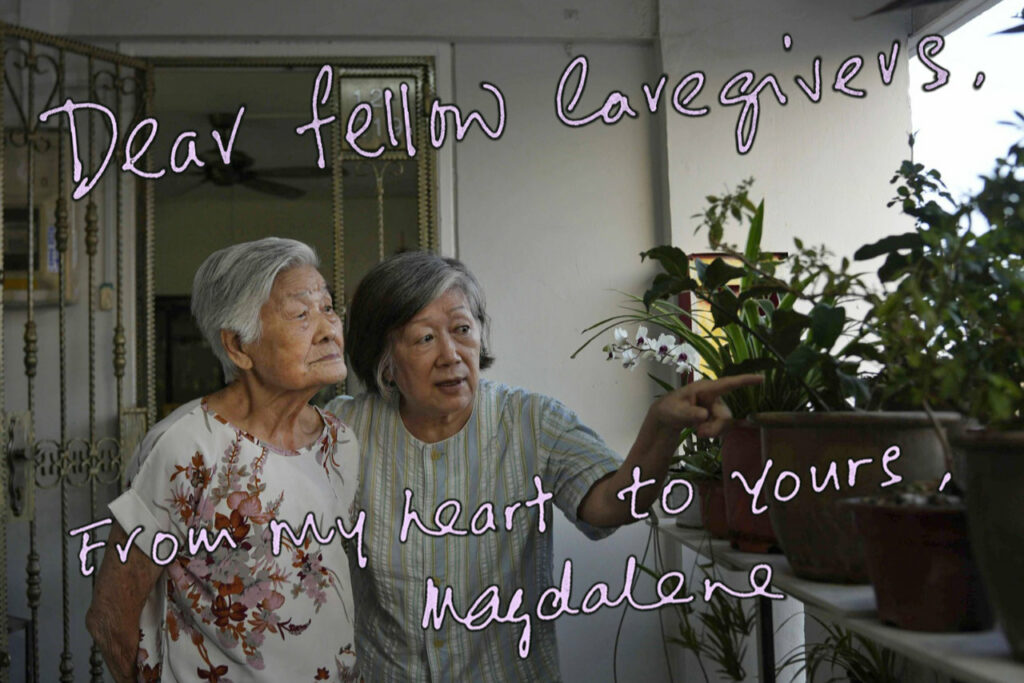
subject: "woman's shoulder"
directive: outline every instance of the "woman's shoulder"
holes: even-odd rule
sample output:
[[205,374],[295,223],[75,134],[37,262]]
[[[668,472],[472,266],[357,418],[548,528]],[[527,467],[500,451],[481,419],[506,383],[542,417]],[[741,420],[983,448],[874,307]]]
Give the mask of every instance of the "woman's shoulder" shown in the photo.
[[327,408],[321,409],[317,407],[317,411],[325,423],[325,432],[330,446],[335,448],[345,446],[349,444],[357,446],[355,435],[351,427],[334,413]]
[[351,412],[355,405],[357,397],[343,394],[340,394],[325,404],[324,410],[334,416],[340,419],[344,422],[342,415]]
[[512,414],[519,416],[530,414],[537,416],[543,416],[547,411],[554,410],[560,412],[568,410],[560,401],[544,394],[538,393],[522,387],[505,384],[489,380],[481,379],[479,383],[479,395],[484,402],[505,415]]
[[378,395],[365,392],[355,395],[338,395],[327,403],[324,410],[338,418],[344,426],[357,429],[359,424],[366,416],[383,411],[389,413],[392,409],[392,402]]
[[166,417],[155,424],[146,434],[133,453],[126,468],[125,475],[127,481],[131,481],[145,463],[150,461],[152,457],[163,458],[169,457],[178,452],[190,457],[192,449],[203,439],[202,434],[210,430],[204,419],[204,411],[202,407],[202,399],[195,399],[177,408]]

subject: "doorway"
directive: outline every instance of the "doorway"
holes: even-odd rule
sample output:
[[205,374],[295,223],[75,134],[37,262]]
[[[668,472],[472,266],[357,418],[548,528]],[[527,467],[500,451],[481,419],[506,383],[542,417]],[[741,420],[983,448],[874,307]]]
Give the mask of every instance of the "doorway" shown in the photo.
[[[196,131],[195,154],[206,166],[168,175],[156,182],[155,264],[156,376],[157,416],[164,416],[183,402],[221,387],[219,365],[187,314],[192,276],[206,255],[223,246],[268,236],[290,237],[314,246],[337,303],[344,311],[354,286],[369,268],[387,255],[409,249],[437,249],[433,154],[429,146],[420,144],[426,137],[425,105],[432,90],[432,60],[405,58],[400,59],[320,59],[156,60],[154,113],[165,133],[154,146],[154,157],[168,165],[175,138],[181,131]],[[322,118],[342,112],[338,120],[322,129],[326,161],[324,169],[317,167],[318,152],[313,134],[298,135],[295,129],[311,121],[311,98],[321,67],[327,62],[335,69],[332,95],[322,109]],[[389,107],[396,144],[389,144],[384,95],[388,89],[397,97],[403,84],[411,95],[413,135],[419,153],[410,157],[402,147],[404,122],[399,106]],[[342,128],[359,102],[371,107],[371,126],[358,140],[364,150],[385,144],[385,151],[375,159],[360,157],[342,138]],[[211,135],[216,130],[222,142],[235,141],[228,165]],[[182,161],[188,153],[179,146],[177,157]],[[326,389],[319,402],[335,392]]]
[[[338,302],[346,303],[355,282],[383,256],[408,248],[437,249],[435,154],[427,142],[425,111],[433,94],[433,61],[429,58],[361,59],[141,59],[0,23],[4,75],[0,145],[0,256],[4,261],[0,286],[0,513],[0,680],[103,680],[104,666],[83,625],[101,550],[79,563],[83,528],[108,516],[106,505],[119,491],[125,464],[144,433],[167,409],[215,388],[221,371],[204,363],[202,341],[189,329],[188,302],[192,275],[203,258],[220,246],[274,234],[302,239],[315,247]],[[308,120],[312,86],[323,64],[329,64],[337,88],[321,114],[338,113],[341,122],[357,103],[366,102],[375,118],[383,117],[383,91],[405,85],[411,94],[409,133],[420,152],[412,157],[395,145],[373,160],[360,157],[342,141],[340,126],[325,127],[326,164],[319,170],[310,141],[293,130]],[[145,118],[159,120],[159,134],[139,168],[152,172],[169,165],[170,149],[179,132],[194,130],[197,163],[153,181],[123,172],[125,141]],[[108,149],[113,150],[108,169],[83,198],[73,201],[74,169],[67,115],[38,116],[68,100],[103,104],[117,123],[117,131],[96,111],[76,113],[79,150],[86,178],[95,173]],[[209,134],[213,129],[228,135],[240,106],[246,104],[231,157],[222,161]],[[378,125],[360,139],[366,144],[387,138],[388,125]],[[92,529],[92,541],[106,537],[107,526]]]

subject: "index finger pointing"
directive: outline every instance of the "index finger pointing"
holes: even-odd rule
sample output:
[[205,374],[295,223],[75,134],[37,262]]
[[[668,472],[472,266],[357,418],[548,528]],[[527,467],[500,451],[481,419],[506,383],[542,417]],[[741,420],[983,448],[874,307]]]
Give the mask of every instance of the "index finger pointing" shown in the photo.
[[764,379],[762,375],[756,374],[742,374],[740,375],[730,376],[713,380],[705,384],[703,382],[698,388],[698,394],[718,396],[725,394],[742,387],[756,385],[762,383]]

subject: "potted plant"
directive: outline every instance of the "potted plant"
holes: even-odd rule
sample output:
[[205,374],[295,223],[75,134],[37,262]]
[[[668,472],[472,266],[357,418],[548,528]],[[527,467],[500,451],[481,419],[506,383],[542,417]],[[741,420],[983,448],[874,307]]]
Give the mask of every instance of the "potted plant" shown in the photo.
[[723,539],[729,538],[729,528],[723,477],[721,446],[715,440],[684,433],[679,462],[683,476],[697,487],[701,524],[714,538]]
[[[660,247],[644,254],[658,260],[664,268],[643,298],[653,319],[676,320],[679,310],[661,298],[685,291],[709,306],[712,320],[694,343],[706,359],[718,360],[715,376],[760,370],[766,374],[766,383],[730,399],[732,412],[739,416],[753,415],[760,427],[762,455],[735,470],[729,467],[730,440],[759,443],[740,427],[722,437],[727,480],[737,488],[741,505],[727,504],[727,511],[742,510],[750,520],[764,510],[766,493],[780,494],[787,472],[804,475],[803,490],[767,504],[772,526],[795,572],[806,578],[838,582],[866,582],[868,578],[861,542],[849,510],[837,504],[845,496],[875,493],[888,476],[877,463],[891,445],[899,445],[905,455],[891,467],[903,478],[939,477],[943,471],[942,450],[926,413],[852,412],[853,406],[867,407],[871,399],[869,384],[859,371],[861,358],[875,356],[874,347],[865,343],[866,329],[847,315],[847,303],[861,299],[867,287],[846,258],[835,269],[827,250],[806,247],[797,239],[794,252],[781,262],[760,250],[764,203],[754,208],[745,195],[749,183],[721,197],[711,197],[700,227],[706,227],[712,246],[730,253],[732,264],[719,259],[697,270],[697,278],[689,277],[688,255],[673,247]],[[747,244],[743,252],[720,242],[728,219],[748,224]],[[815,471],[821,479],[832,473],[836,486],[812,487]],[[857,461],[875,461],[876,467],[851,474]],[[836,468],[841,467],[847,484],[839,486]],[[786,281],[776,276],[783,266],[789,270]],[[957,416],[942,414],[938,420],[953,421]],[[741,284],[736,292],[728,284],[738,279]]]
[[[729,538],[733,547],[746,552],[769,552],[777,550],[778,545],[768,514],[753,511],[764,506],[764,495],[760,495],[754,505],[735,472],[748,481],[756,480],[761,470],[760,432],[747,417],[760,410],[797,408],[808,401],[807,389],[789,373],[781,371],[763,340],[747,330],[762,323],[762,318],[779,309],[791,310],[795,297],[779,297],[780,284],[772,284],[770,273],[778,256],[763,253],[760,247],[764,218],[764,201],[755,206],[748,196],[752,180],[747,179],[730,192],[709,197],[699,229],[706,228],[714,243],[719,243],[726,221],[733,220],[747,226],[747,239],[743,254],[746,261],[762,263],[764,272],[756,287],[753,273],[731,268],[723,259],[694,258],[697,280],[671,279],[671,273],[681,273],[690,266],[690,258],[678,248],[663,246],[645,252],[642,257],[657,260],[663,269],[644,297],[645,311],[654,319],[701,346],[705,372],[715,377],[760,370],[767,380],[759,386],[746,388],[722,398],[735,416],[721,436],[722,483]],[[690,284],[689,296],[707,305],[723,285],[736,292],[739,305],[736,310],[737,322],[727,321],[708,305],[710,315],[679,307],[664,297],[678,294],[686,289]],[[727,278],[740,275],[738,284],[732,285]]]
[[[728,538],[728,529],[726,519],[720,448],[712,439],[697,438],[693,429],[684,429],[680,435],[680,450],[672,464],[670,476],[686,479],[697,488],[701,523],[715,538]],[[692,345],[680,341],[670,334],[650,335],[646,326],[640,325],[632,336],[625,328],[615,327],[614,341],[603,348],[609,360],[620,360],[625,368],[634,369],[640,361],[655,361],[672,367],[685,384],[700,365],[700,357]],[[666,391],[672,391],[674,386],[649,372],[648,376]],[[574,357],[598,335],[595,335],[574,353]],[[616,316],[615,322],[629,320],[629,316]],[[689,511],[692,504],[681,515]]]
[[[904,479],[940,478],[944,470],[941,448],[928,415],[853,412],[854,407],[865,407],[872,398],[868,383],[859,370],[862,359],[875,354],[862,325],[847,314],[847,302],[863,299],[865,286],[846,258],[834,269],[832,256],[823,248],[810,248],[795,239],[795,251],[781,261],[760,249],[764,202],[755,207],[747,198],[748,180],[731,193],[709,199],[699,229],[706,228],[712,247],[730,254],[730,263],[718,257],[709,263],[698,261],[691,271],[691,256],[673,246],[656,247],[641,256],[657,260],[663,268],[642,298],[633,296],[628,311],[589,328],[600,328],[595,337],[622,321],[633,320],[660,325],[693,345],[714,377],[759,370],[767,377],[761,387],[735,393],[727,399],[735,416],[753,416],[761,431],[761,457],[742,470],[729,471],[727,482],[741,485],[741,506],[727,506],[727,510],[749,509],[752,520],[768,508],[772,528],[795,573],[805,578],[837,582],[868,582],[864,553],[850,510],[837,505],[846,496],[875,494],[888,475],[877,463],[891,445],[901,446],[903,456],[889,468]],[[729,219],[747,223],[747,244],[743,251],[720,243]],[[672,297],[684,293],[705,304],[710,314],[703,319],[674,303]],[[803,475],[803,490],[787,492],[784,502],[770,499],[785,489],[787,473]],[[811,487],[816,472],[819,479],[833,477],[836,486]],[[851,473],[856,461],[876,462],[874,467]],[[938,420],[953,421],[957,416],[941,415]],[[776,274],[788,270],[785,281]]]
[[[744,663],[747,650],[747,641],[757,626],[756,607],[748,601],[729,595],[723,591],[715,591],[705,605],[707,609],[701,610],[692,602],[673,606],[678,620],[677,629],[666,636],[666,641],[694,654],[705,682],[712,680],[709,674],[709,665],[715,665],[716,680],[745,681],[749,679]],[[709,545],[706,553],[711,561],[702,563],[697,555],[687,576],[696,577],[696,568],[700,567],[706,579],[722,581],[716,570],[713,551]],[[641,569],[657,581],[661,579],[660,560],[656,560],[656,570],[641,565]],[[694,578],[693,583],[700,583]]]
[[[802,380],[808,391],[806,404],[785,410],[765,410],[752,416],[761,429],[762,467],[759,490],[768,492],[768,508],[776,534],[794,572],[805,579],[842,583],[863,583],[869,581],[863,546],[849,509],[839,505],[845,497],[875,493],[892,474],[909,479],[938,478],[944,470],[940,443],[932,428],[933,418],[922,412],[881,412],[871,392],[872,378],[861,370],[863,359],[874,360],[877,356],[862,321],[852,319],[847,308],[865,296],[866,286],[845,257],[835,269],[831,255],[823,248],[809,248],[795,239],[796,250],[786,263],[790,271],[785,293],[803,303],[805,313],[794,312],[780,320],[773,316],[769,335],[780,371]],[[894,445],[903,456],[885,468],[880,463]],[[943,413],[934,418],[944,422],[956,421],[957,415]],[[745,265],[760,273],[757,263]]]
[[[908,538],[888,539],[870,518],[880,516],[883,528],[891,531],[897,523],[919,530],[909,541],[931,546],[930,550],[910,548],[909,560],[923,563],[916,583],[903,579],[898,588],[877,588],[881,613],[884,594],[922,590],[913,618],[922,620],[921,611],[948,612],[956,627],[983,628],[992,624],[969,550],[973,549],[1017,658],[1024,660],[1024,602],[1017,590],[1024,567],[1024,558],[1018,551],[1024,528],[1014,502],[1024,484],[1024,313],[1024,176],[1024,149],[1019,141],[999,160],[977,194],[957,201],[943,187],[940,174],[907,161],[893,180],[898,181],[896,204],[916,221],[915,230],[862,248],[855,257],[864,259],[885,255],[879,278],[895,286],[874,301],[869,320],[877,332],[885,364],[880,385],[888,400],[954,408],[985,428],[951,430],[952,444],[964,454],[955,462],[946,443],[948,470],[956,475],[945,490],[955,496],[966,489],[966,508],[961,497],[894,507],[889,500],[861,506],[865,529],[878,537],[880,555],[899,545],[908,550]],[[944,585],[926,585],[923,578],[938,576],[932,556],[938,552],[949,567]],[[887,581],[894,564],[890,556],[879,566],[877,581]],[[910,620],[911,615],[890,613],[889,620]],[[965,573],[961,578],[947,575],[953,567]],[[937,596],[953,594],[948,606]]]
[[817,681],[819,671],[831,674],[828,682],[842,680],[835,675],[837,670],[845,674],[845,680],[851,683],[899,683],[904,680],[904,663],[894,652],[843,628],[826,623],[816,617],[812,617],[824,631],[824,638],[813,642],[805,642],[786,654],[777,667],[776,674],[779,678],[791,667],[795,667],[790,682],[805,672],[807,681]]
[[[643,297],[631,296],[627,312],[594,325],[588,331],[600,328],[595,337],[618,323],[632,321],[655,326],[689,343],[699,354],[701,361],[691,372],[717,377],[760,370],[767,378],[763,384],[734,392],[723,398],[735,417],[721,438],[720,485],[705,476],[699,482],[703,500],[716,500],[724,492],[729,535],[733,547],[750,552],[766,552],[778,547],[768,516],[752,509],[764,505],[763,494],[755,505],[733,473],[738,471],[747,480],[755,480],[761,469],[759,429],[745,418],[758,410],[796,408],[808,402],[808,389],[783,368],[765,345],[771,342],[751,330],[751,326],[764,324],[761,319],[781,308],[780,320],[791,311],[795,296],[777,297],[785,285],[773,282],[770,274],[777,256],[761,253],[760,245],[764,213],[763,202],[756,206],[747,198],[752,179],[739,184],[735,191],[708,198],[701,225],[717,240],[729,219],[747,224],[746,259],[762,263],[761,274],[756,277],[718,258],[693,259],[677,247],[659,246],[641,254],[642,259],[651,258],[663,267]],[[706,307],[703,313],[675,301],[682,294]],[[723,301],[738,318],[731,322],[716,307]],[[613,358],[623,353],[639,353],[612,344]],[[729,283],[736,276],[742,276],[739,286]]]

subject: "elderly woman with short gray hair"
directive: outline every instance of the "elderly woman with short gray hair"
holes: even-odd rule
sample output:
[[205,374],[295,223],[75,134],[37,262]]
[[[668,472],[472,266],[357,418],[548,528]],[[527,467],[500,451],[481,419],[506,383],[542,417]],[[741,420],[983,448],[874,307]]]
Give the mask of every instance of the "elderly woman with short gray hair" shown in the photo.
[[[357,505],[367,513],[364,537],[369,561],[367,569],[356,573],[357,643],[363,675],[374,681],[559,681],[554,622],[545,619],[533,625],[529,657],[520,656],[520,624],[507,621],[472,630],[450,622],[434,630],[425,612],[425,588],[451,589],[451,605],[464,615],[494,586],[504,602],[523,590],[522,612],[533,611],[542,591],[552,585],[552,536],[538,520],[550,517],[550,499],[587,535],[596,539],[633,520],[629,501],[615,496],[632,482],[631,469],[639,466],[643,478],[663,482],[682,427],[695,426],[702,437],[716,434],[730,415],[719,396],[733,388],[761,380],[756,376],[740,376],[714,382],[696,382],[653,403],[624,462],[568,408],[551,398],[482,379],[478,373],[492,364],[488,335],[489,322],[480,285],[463,263],[422,251],[394,255],[373,268],[358,285],[350,309],[348,354],[353,369],[367,390],[359,397],[338,397],[327,406],[353,428],[363,447]],[[644,487],[637,496],[639,509],[650,507],[660,487]],[[415,510],[432,534],[412,521],[408,511]],[[451,532],[437,534],[437,526],[448,523]],[[456,520],[452,500],[462,512]],[[433,514],[444,506],[440,522]]]
[[[312,249],[294,240],[270,238],[224,248],[207,258],[196,273],[191,308],[200,329],[223,366],[227,387],[179,408],[150,431],[129,467],[130,487],[110,505],[115,521],[86,621],[116,680],[211,681],[357,680],[352,597],[348,560],[343,546],[307,534],[304,539],[272,532],[275,521],[299,531],[310,514],[322,534],[338,522],[351,529],[358,464],[357,440],[339,420],[308,404],[315,393],[346,378],[341,325]],[[131,547],[124,561],[110,550],[115,542]],[[209,550],[191,541],[203,532],[216,549]]]

